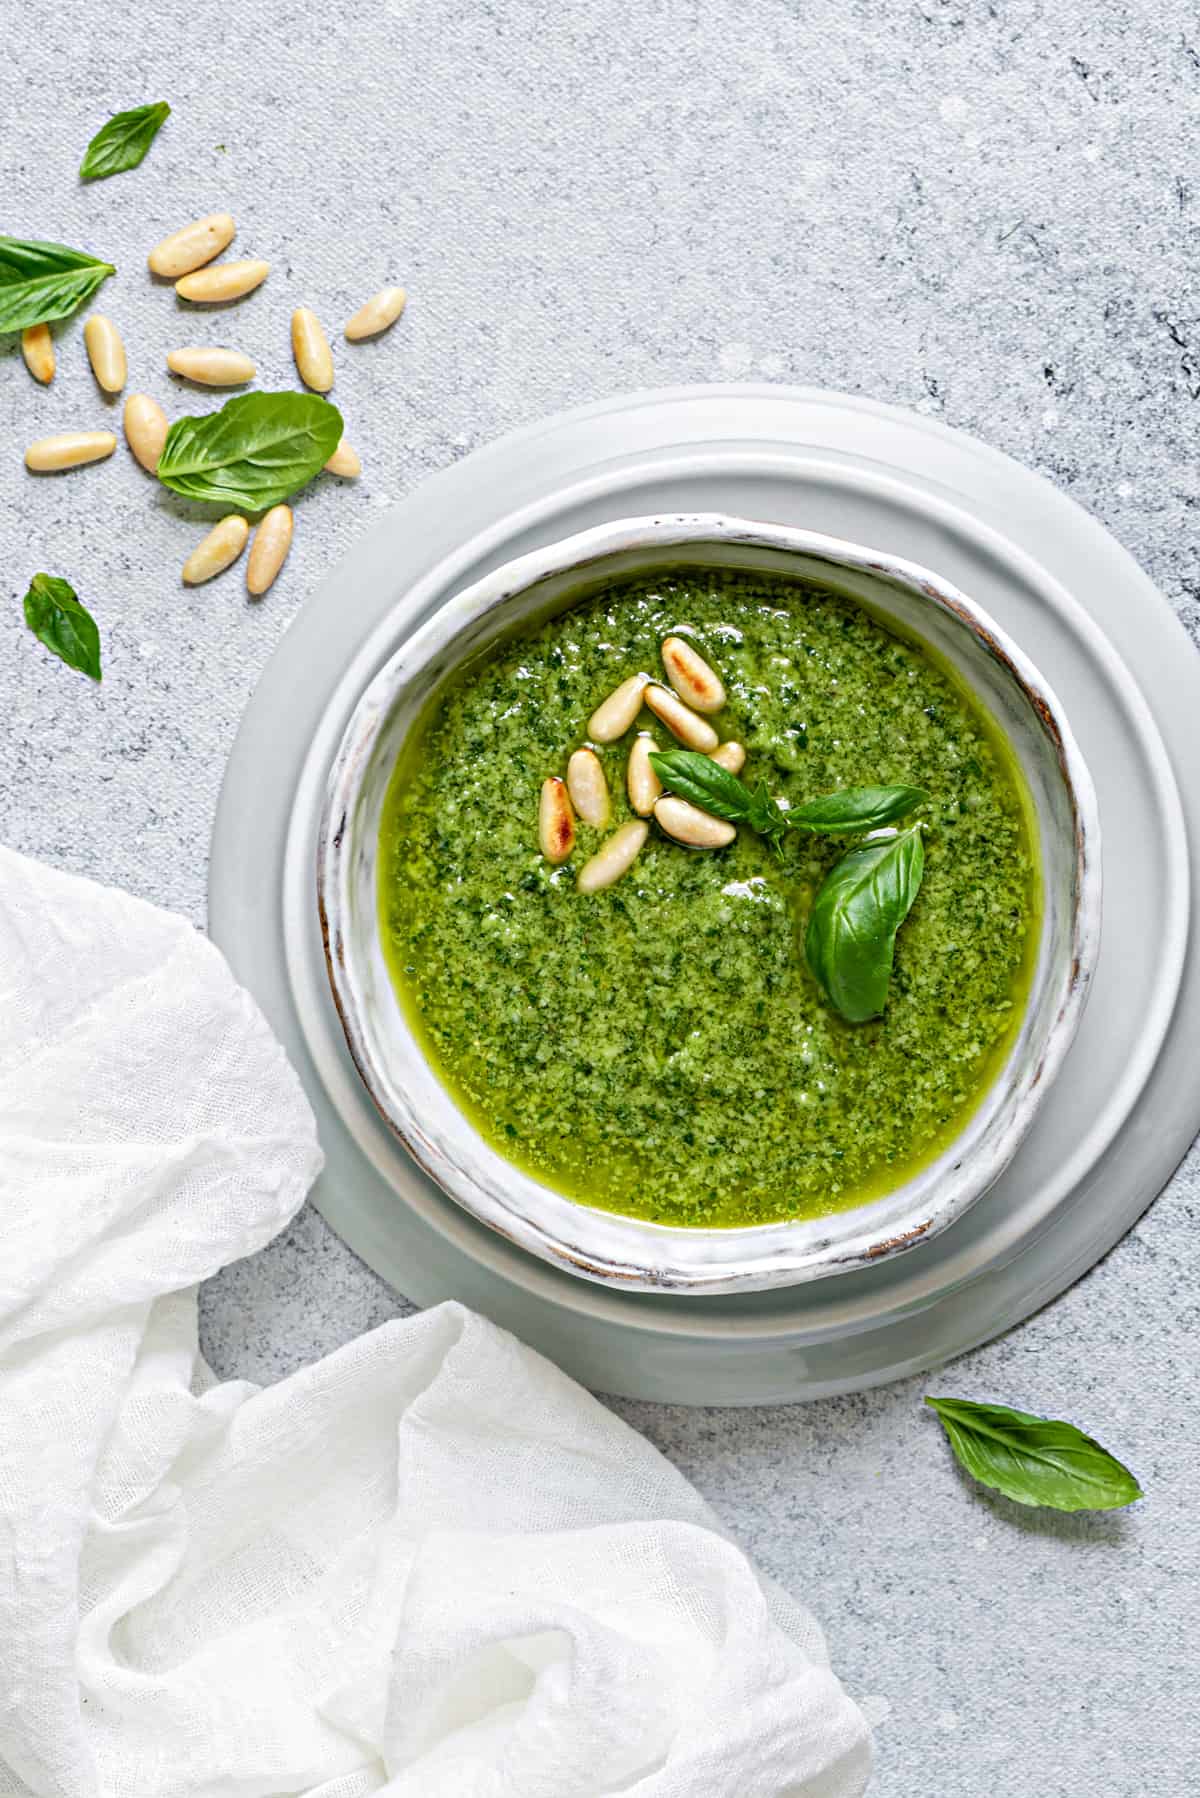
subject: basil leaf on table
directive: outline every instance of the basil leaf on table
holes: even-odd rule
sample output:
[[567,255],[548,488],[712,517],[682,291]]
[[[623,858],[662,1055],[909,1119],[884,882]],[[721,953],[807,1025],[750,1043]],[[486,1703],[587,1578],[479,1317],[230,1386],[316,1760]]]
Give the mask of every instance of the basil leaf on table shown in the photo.
[[787,822],[787,814],[767,793],[764,786],[754,789],[706,755],[695,751],[681,750],[650,754],[649,760],[664,787],[677,796],[728,822],[745,822],[761,833],[774,838],[781,834]]
[[115,273],[115,266],[63,245],[48,242],[26,241],[0,235],[0,331],[9,332],[65,317],[91,296],[107,277]]
[[170,111],[168,103],[160,102],[147,104],[115,114],[93,137],[87,147],[79,172],[81,179],[87,181],[106,178],[139,166]]
[[920,888],[924,869],[924,852],[920,824],[913,824],[889,837],[864,844],[847,852],[831,869],[816,896],[806,932],[805,949],[808,966],[838,1012],[851,1023],[863,1022],[880,1014],[885,1007],[893,964],[896,933],[908,914]]
[[784,814],[788,827],[824,834],[852,834],[865,832],[900,821],[923,803],[928,796],[924,790],[912,786],[899,785],[842,789],[791,808]]
[[926,1397],[925,1403],[936,1412],[958,1461],[974,1478],[1020,1504],[1070,1511],[1120,1508],[1144,1495],[1134,1475],[1094,1440],[1069,1423],[1047,1419],[1002,1406],[945,1397]]
[[209,501],[246,512],[261,512],[285,500],[317,475],[342,440],[343,420],[337,408],[317,395],[285,392],[247,394],[231,399],[216,414],[179,418],[169,428],[157,471],[159,479],[173,491],[193,500]]
[[43,573],[36,573],[23,602],[27,625],[48,649],[67,665],[84,673],[97,682],[102,679],[99,630],[95,622],[66,580]]

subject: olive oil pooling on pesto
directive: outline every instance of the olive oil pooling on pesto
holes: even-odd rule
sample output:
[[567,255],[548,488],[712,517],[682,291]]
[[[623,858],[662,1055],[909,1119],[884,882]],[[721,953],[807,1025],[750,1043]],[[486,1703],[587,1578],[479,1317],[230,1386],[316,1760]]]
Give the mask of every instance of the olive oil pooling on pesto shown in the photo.
[[[1000,733],[951,670],[846,597],[781,576],[686,568],[607,584],[540,626],[502,640],[440,691],[393,774],[381,830],[379,909],[383,942],[398,995],[441,1080],[485,1136],[515,1164],[579,1201],[666,1224],[735,1225],[820,1215],[860,1204],[899,1185],[958,1133],[997,1072],[1019,1024],[1037,947],[1039,882],[1023,779]],[[661,645],[674,636],[693,646],[720,678],[727,702],[709,722],[748,751],[741,779],[793,807],[845,787],[920,787],[924,880],[898,936],[884,1014],[853,1025],[837,1014],[805,961],[805,934],[818,890],[847,850],[847,840],[789,830],[780,848],[743,824],[725,848],[686,850],[653,825],[627,873],[605,891],[577,892],[576,875],[609,837],[636,818],[626,795],[625,769],[637,732],[650,730],[661,753],[680,747],[647,708],[619,740],[592,745],[607,777],[612,813],[600,828],[576,819],[570,858],[556,866],[538,848],[539,791],[583,744],[594,709],[636,671],[659,672]]]

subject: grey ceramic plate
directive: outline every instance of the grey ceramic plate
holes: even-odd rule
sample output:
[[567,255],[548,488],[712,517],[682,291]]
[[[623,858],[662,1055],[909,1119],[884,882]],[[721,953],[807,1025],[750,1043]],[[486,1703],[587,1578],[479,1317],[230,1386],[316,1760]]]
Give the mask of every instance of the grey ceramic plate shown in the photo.
[[[1188,837],[1166,750],[1187,756],[1200,695],[1200,664],[1160,596],[1104,530],[1045,483],[997,454],[927,421],[840,396],[776,388],[707,388],[640,396],[564,416],[469,458],[388,514],[298,618],[259,685],[232,756],[213,840],[211,929],[282,1035],[316,1106],[329,1163],[315,1196],[326,1217],[369,1263],[420,1303],[452,1294],[492,1315],[596,1388],[683,1402],[763,1402],[852,1389],[935,1364],[1009,1326],[1068,1284],[1120,1236],[1173,1170],[1200,1122],[1200,1096],[1190,1075],[1200,1043],[1200,964],[1188,949]],[[313,904],[313,841],[327,766],[355,698],[403,633],[448,593],[525,548],[625,512],[716,508],[783,520],[878,544],[938,568],[979,599],[1024,646],[1061,694],[1096,780],[1109,859],[1104,945],[1090,1008],[1052,1097],[1006,1176],[957,1225],[907,1260],[792,1290],[692,1300],[621,1293],[579,1283],[506,1243],[441,1195],[388,1136],[352,1069],[326,986]],[[1155,692],[1154,721],[1097,626],[1110,634],[1141,687]],[[1089,616],[1058,583],[1088,595]],[[1191,804],[1191,840],[1200,838],[1200,807]],[[337,603],[349,584],[356,608]]]

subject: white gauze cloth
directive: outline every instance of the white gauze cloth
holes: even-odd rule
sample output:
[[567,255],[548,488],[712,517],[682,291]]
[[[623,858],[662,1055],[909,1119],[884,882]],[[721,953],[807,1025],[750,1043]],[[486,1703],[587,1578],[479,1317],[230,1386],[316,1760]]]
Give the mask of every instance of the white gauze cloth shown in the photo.
[[788,1600],[765,1590],[695,1492],[647,1443],[533,1351],[455,1303],[380,1328],[271,1388],[214,1380],[198,1355],[196,1283],[267,1243],[297,1211],[321,1164],[313,1117],[280,1046],[215,949],[182,918],[0,849],[0,1793],[56,1798],[313,1797],[558,1798],[617,1793],[646,1798],[847,1798],[864,1790],[870,1765],[867,1725],[828,1667],[818,1626]]

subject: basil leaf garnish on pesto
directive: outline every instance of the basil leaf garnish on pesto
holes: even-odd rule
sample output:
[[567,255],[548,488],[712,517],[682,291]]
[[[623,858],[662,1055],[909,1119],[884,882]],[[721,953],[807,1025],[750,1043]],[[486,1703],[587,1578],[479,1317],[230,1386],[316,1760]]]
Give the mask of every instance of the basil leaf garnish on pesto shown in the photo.
[[924,870],[922,827],[916,822],[886,838],[866,843],[847,852],[828,873],[814,900],[805,937],[805,953],[810,970],[838,1012],[851,1023],[863,1022],[881,1014],[886,1004],[893,963],[896,934],[910,910],[920,888]]
[[788,828],[804,829],[823,834],[859,834],[895,823],[906,817],[929,797],[924,790],[913,786],[897,786],[846,788],[814,799],[793,807],[784,814]]
[[21,240],[0,235],[0,331],[12,332],[65,317],[86,301],[115,270],[115,265],[57,243]]
[[137,167],[141,163],[154,139],[171,110],[166,101],[144,105],[117,113],[106,122],[88,143],[79,172],[81,179],[87,181],[105,178]]
[[664,788],[715,816],[732,823],[744,822],[767,837],[778,837],[787,825],[787,814],[767,793],[764,785],[754,789],[706,755],[697,751],[681,750],[650,754],[649,760]]
[[24,601],[25,620],[30,629],[49,650],[67,665],[82,672],[98,683],[102,679],[99,629],[67,580],[39,572],[33,577]]
[[259,512],[278,504],[307,484],[335,451],[344,431],[341,413],[330,402],[311,393],[251,393],[231,399],[216,414],[179,418],[169,428],[157,471],[159,479],[173,491],[193,500],[208,501],[245,512]]
[[927,1396],[924,1402],[936,1412],[958,1461],[976,1480],[1020,1504],[1069,1511],[1121,1508],[1144,1495],[1135,1476],[1103,1447],[1069,1422],[1047,1419],[1003,1406],[952,1398]]
[[861,834],[902,820],[927,799],[924,789],[905,785],[842,789],[785,810],[769,796],[763,783],[754,789],[706,755],[695,751],[682,750],[651,754],[650,761],[666,789],[729,822],[745,822],[764,835],[777,836],[789,828],[823,834]]
[[[913,826],[893,837],[852,850],[832,868],[818,892],[809,921],[805,948],[810,969],[837,1010],[851,1023],[879,1016],[886,1004],[897,930],[910,910],[923,876],[924,850],[919,826]],[[745,822],[766,837],[777,853],[786,830],[834,835],[866,833],[905,818],[928,798],[924,789],[909,785],[845,788],[786,809],[771,798],[762,782],[755,789],[702,753],[685,750],[651,754],[649,759],[664,788],[727,822]]]

